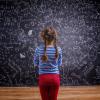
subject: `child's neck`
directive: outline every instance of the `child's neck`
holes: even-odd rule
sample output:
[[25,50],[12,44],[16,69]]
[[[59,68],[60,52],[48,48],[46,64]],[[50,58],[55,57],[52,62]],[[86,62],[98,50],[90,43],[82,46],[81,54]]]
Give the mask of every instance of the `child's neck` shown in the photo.
[[54,47],[54,44],[52,42],[51,44],[47,44],[46,47]]
[[54,43],[52,41],[51,43],[47,43],[47,47],[54,47]]
[[54,47],[54,45],[53,44],[49,44],[49,45],[46,46],[48,47]]

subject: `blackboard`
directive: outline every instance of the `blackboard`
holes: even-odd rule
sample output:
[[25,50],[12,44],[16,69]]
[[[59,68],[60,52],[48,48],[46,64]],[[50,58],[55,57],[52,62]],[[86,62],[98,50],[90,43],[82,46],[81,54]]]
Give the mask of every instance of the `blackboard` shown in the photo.
[[58,32],[58,45],[62,48],[63,52],[63,65],[62,63],[63,68],[60,69],[61,77],[61,85],[96,85],[100,84],[100,3],[94,0],[0,0],[0,86],[36,86],[38,81],[34,67],[33,60],[34,51],[36,47],[43,43],[40,38],[39,36],[39,32],[45,27],[50,25],[54,27]]

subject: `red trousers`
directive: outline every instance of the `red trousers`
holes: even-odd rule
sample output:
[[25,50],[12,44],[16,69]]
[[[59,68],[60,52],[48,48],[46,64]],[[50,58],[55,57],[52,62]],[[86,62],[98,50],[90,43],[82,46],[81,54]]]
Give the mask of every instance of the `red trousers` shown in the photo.
[[42,100],[57,100],[57,97],[60,84],[60,75],[58,74],[42,74],[40,75],[39,76],[39,88]]

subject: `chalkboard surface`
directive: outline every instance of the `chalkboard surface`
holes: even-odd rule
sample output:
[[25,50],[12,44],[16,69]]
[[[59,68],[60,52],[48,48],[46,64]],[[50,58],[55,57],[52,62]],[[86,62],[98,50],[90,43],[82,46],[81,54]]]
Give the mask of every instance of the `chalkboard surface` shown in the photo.
[[61,79],[61,85],[96,85],[100,84],[100,3],[94,0],[0,0],[0,86],[36,86],[38,81],[36,74],[36,70],[34,69],[33,58],[35,48],[39,45],[43,43],[40,39],[39,34],[40,31],[45,27],[51,25],[59,32],[58,39],[58,45],[62,48],[63,52],[63,65],[62,63],[63,68],[60,69]]

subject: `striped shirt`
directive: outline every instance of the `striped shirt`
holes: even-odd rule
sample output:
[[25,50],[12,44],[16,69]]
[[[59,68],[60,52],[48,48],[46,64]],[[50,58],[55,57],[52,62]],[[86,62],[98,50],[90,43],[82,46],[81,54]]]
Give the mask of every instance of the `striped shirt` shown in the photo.
[[55,53],[56,51],[54,47],[47,47],[46,50],[46,55],[48,56],[48,60],[45,62],[44,63],[41,59],[42,55],[44,55],[44,45],[42,45],[38,46],[35,50],[34,55],[34,66],[37,66],[39,69],[39,74],[48,73],[55,73],[59,74],[59,68],[62,64],[62,49],[61,48],[57,46],[58,52],[58,57],[55,61]]

